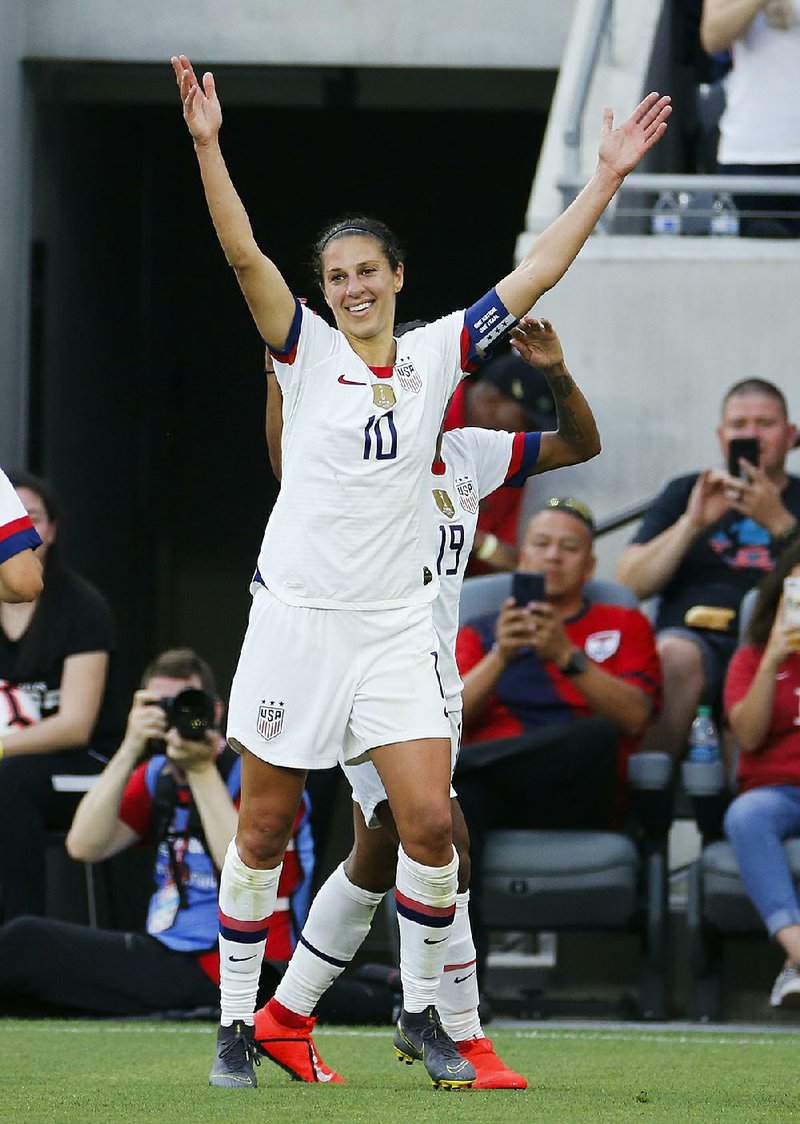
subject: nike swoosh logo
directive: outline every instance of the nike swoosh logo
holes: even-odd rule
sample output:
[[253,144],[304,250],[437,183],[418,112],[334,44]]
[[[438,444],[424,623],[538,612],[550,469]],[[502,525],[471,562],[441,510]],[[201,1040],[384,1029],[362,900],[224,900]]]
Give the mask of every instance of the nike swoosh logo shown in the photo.
[[355,380],[357,381],[347,379],[344,375],[340,375],[338,379],[338,383],[345,385],[367,385],[367,382]]
[[453,982],[457,984],[463,982],[473,976],[476,973],[473,971],[462,977],[455,976]]
[[776,679],[780,679],[779,680],[788,678],[790,675],[790,671],[783,671],[785,672],[780,672],[776,675]]
[[255,957],[256,954],[252,954],[252,955],[244,957],[236,957],[232,955],[229,956],[229,961],[238,962],[246,961]]
[[424,943],[431,945],[435,944],[442,943],[448,939],[447,937],[438,940],[434,940],[427,938],[424,939]]

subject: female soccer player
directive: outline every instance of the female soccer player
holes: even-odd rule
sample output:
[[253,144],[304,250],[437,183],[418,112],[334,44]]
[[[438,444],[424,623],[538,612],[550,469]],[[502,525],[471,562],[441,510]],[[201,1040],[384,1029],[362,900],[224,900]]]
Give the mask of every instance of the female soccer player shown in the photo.
[[255,1086],[252,1018],[261,958],[284,852],[308,768],[334,766],[343,743],[347,761],[372,760],[385,789],[400,838],[397,877],[404,1004],[395,1039],[406,1055],[422,1060],[434,1084],[456,1089],[472,1084],[475,1072],[441,1028],[434,1003],[455,906],[457,862],[451,839],[449,721],[437,673],[437,648],[429,606],[437,592],[435,535],[429,513],[431,464],[446,403],[464,374],[566,271],[624,178],[665,132],[670,98],[649,94],[626,123],[614,131],[611,109],[605,109],[597,172],[575,201],[535,242],[519,266],[474,305],[394,339],[395,298],[404,284],[404,265],[394,237],[382,223],[358,217],[336,224],[323,234],[316,247],[321,284],[337,328],[332,328],[294,298],[275,264],[259,249],[220,150],[221,108],[210,72],[199,83],[185,54],[172,59],[212,221],[262,336],[273,355],[284,402],[282,488],[267,525],[253,584],[253,606],[230,698],[228,737],[243,752],[242,797],[238,833],[227,853],[220,886],[221,1022],[210,1083],[225,1086]]

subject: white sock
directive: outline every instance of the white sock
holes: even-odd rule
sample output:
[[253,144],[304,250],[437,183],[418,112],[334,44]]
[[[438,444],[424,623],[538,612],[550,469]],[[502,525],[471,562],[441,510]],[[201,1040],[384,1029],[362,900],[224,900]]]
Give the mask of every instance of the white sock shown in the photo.
[[443,867],[428,867],[410,859],[401,846],[399,850],[395,893],[400,934],[400,966],[404,1010],[411,1012],[421,1012],[429,1006],[435,1006],[454,915],[457,884],[458,859],[454,848],[452,860]]
[[310,1016],[320,998],[351,961],[370,929],[375,912],[384,895],[371,892],[357,886],[348,879],[343,864],[339,865],[319,890],[313,902],[297,945],[275,993],[275,999],[297,1015]]
[[252,1024],[262,963],[268,930],[268,923],[275,904],[282,864],[271,870],[258,870],[247,867],[240,858],[233,839],[227,850],[220,880],[219,903],[219,924],[221,1023],[228,1026],[235,1020]]
[[454,1041],[484,1037],[478,1013],[479,998],[476,968],[476,953],[468,914],[469,891],[456,896],[455,916],[449,941],[447,945],[447,955],[438,996],[438,1009],[444,1028]]

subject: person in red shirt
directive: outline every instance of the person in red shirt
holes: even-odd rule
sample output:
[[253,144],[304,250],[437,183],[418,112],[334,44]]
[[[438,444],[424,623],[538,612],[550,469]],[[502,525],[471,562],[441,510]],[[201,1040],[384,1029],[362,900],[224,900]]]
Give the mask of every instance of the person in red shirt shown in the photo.
[[[462,381],[452,398],[443,426],[445,431],[467,427],[510,431],[556,431],[559,427],[551,377],[561,377],[568,373],[561,349],[548,367],[533,367],[514,352],[500,355],[488,361],[481,369],[479,375]],[[476,534],[466,576],[492,572],[514,570],[517,566],[519,521],[525,489],[507,486],[498,489],[481,502]]]
[[458,633],[456,656],[463,683],[463,742],[453,780],[469,830],[471,845],[471,917],[480,964],[485,961],[486,937],[480,915],[483,839],[491,828],[607,828],[617,822],[622,806],[627,758],[635,749],[660,701],[661,673],[651,624],[638,609],[587,602],[583,591],[594,570],[594,521],[587,507],[574,499],[553,499],[531,518],[520,554],[520,569],[544,574],[546,600],[518,606],[510,597],[499,612],[467,622]]
[[[217,1007],[219,978],[218,921],[218,872],[238,818],[241,760],[226,744],[218,728],[223,709],[209,665],[188,648],[163,652],[148,667],[136,692],[122,743],[78,807],[66,843],[72,858],[89,862],[102,861],[143,840],[156,845],[152,893],[144,932],[97,929],[47,918],[22,916],[0,927],[0,1011],[76,1010],[101,1015],[144,1015],[159,1011]],[[300,807],[281,876],[280,907],[273,912],[261,981],[265,998],[271,994],[279,979],[279,967],[289,959],[307,910],[313,864],[313,848],[306,800]],[[191,731],[178,712],[192,690]]]
[[729,806],[724,821],[725,832],[733,849],[743,884],[771,936],[787,956],[773,987],[770,1000],[772,1007],[800,1005],[800,901],[783,844],[786,838],[800,834],[800,620],[784,611],[784,580],[790,576],[800,579],[800,540],[796,539],[780,554],[774,570],[763,580],[746,634],[746,643],[736,651],[728,668],[723,699],[728,722],[740,750],[737,767],[738,795]]

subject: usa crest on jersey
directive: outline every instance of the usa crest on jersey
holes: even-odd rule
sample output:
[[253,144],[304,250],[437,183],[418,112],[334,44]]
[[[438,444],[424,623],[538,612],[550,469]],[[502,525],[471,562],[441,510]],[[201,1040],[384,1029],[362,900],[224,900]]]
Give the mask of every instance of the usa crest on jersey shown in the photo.
[[262,703],[259,708],[257,723],[257,731],[265,740],[269,740],[277,736],[282,730],[284,718],[284,706],[282,702],[276,704],[273,700],[268,704]]
[[585,652],[595,662],[602,663],[616,653],[619,647],[621,639],[621,634],[619,630],[608,630],[590,634],[585,643]]
[[401,360],[399,364],[395,366],[394,371],[402,388],[408,392],[417,394],[422,388],[422,378],[410,360]]
[[471,477],[461,477],[456,479],[456,488],[462,508],[472,514],[477,512],[479,504],[479,499],[477,491]]

